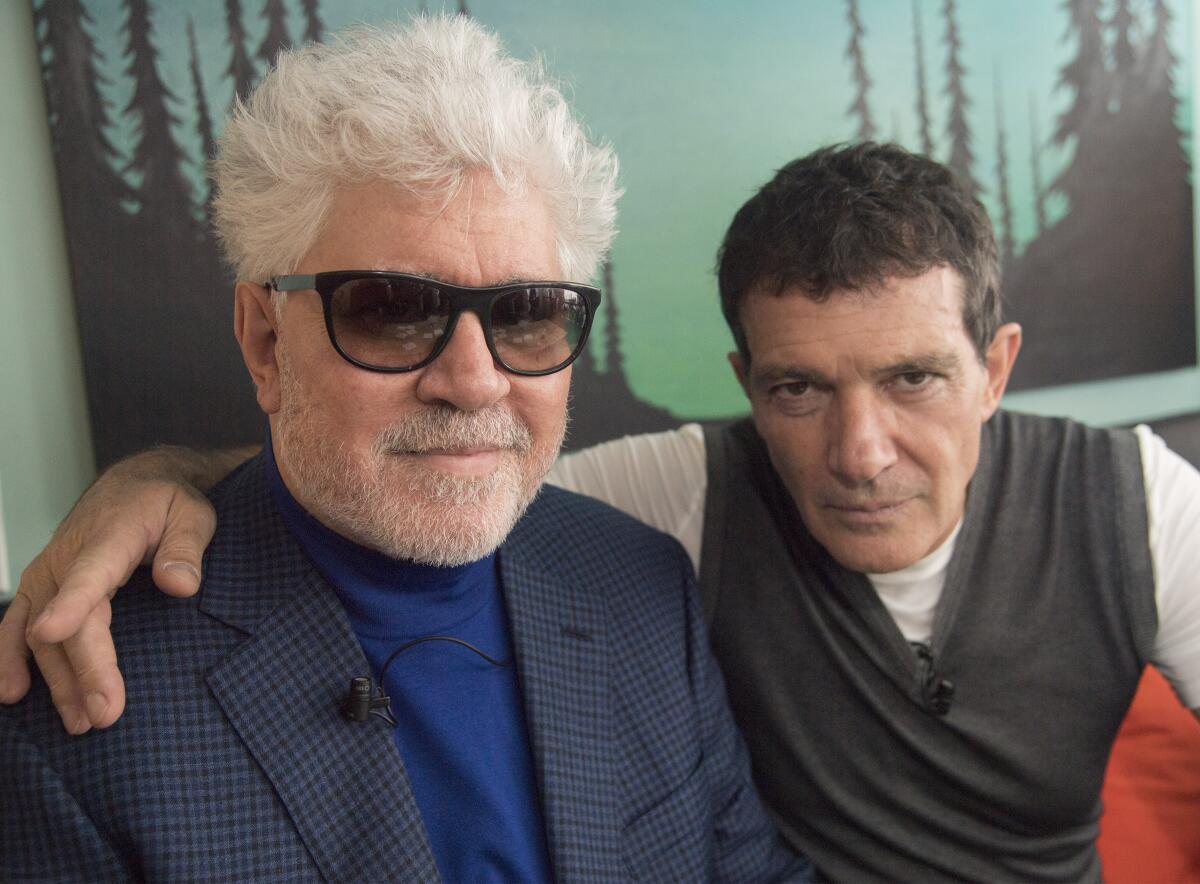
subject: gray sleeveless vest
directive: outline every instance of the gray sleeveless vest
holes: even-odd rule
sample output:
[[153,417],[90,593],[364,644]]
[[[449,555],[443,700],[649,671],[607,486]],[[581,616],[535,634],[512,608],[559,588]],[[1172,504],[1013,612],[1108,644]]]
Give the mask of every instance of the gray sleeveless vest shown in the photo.
[[929,652],[921,657],[909,646],[865,576],[840,567],[807,532],[749,420],[706,431],[708,486],[700,579],[715,653],[722,665],[734,714],[750,749],[757,785],[788,841],[833,879],[847,881],[1098,881],[1101,873],[1094,845],[1101,809],[1098,796],[1110,747],[1133,693],[1157,628],[1140,452],[1132,432],[1090,429],[1076,423],[1000,412],[983,427],[980,464],[968,490],[966,512],[935,617]]

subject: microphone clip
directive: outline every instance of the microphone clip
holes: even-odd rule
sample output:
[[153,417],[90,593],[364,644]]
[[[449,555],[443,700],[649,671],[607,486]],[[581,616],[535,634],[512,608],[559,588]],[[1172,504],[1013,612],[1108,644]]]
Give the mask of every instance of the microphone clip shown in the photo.
[[383,693],[382,683],[377,694],[372,694],[372,678],[362,676],[352,678],[348,692],[340,707],[343,717],[350,721],[365,722],[372,715],[387,721],[390,726],[395,727],[397,722],[390,708],[390,698]]

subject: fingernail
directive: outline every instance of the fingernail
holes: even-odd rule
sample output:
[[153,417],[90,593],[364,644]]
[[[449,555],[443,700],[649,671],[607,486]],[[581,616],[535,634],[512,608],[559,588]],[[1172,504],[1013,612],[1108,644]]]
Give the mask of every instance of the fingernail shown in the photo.
[[54,609],[54,602],[50,601],[34,621],[31,628],[35,628],[49,619]]
[[169,562],[164,565],[164,570],[173,572],[182,576],[186,576],[198,583],[200,578],[198,571],[191,564],[184,562]]
[[88,693],[85,698],[88,718],[94,723],[106,712],[109,706],[109,702],[106,696],[96,690]]
[[90,729],[91,725],[89,720],[84,713],[72,706],[60,711],[65,727],[68,733],[74,735],[79,735],[84,733]]

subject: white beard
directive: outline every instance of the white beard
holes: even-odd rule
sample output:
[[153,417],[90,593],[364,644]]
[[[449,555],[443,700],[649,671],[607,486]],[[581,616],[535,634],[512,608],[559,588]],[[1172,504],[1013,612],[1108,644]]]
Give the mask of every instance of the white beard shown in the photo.
[[[446,406],[431,406],[411,414],[381,432],[366,455],[328,444],[339,436],[306,395],[284,352],[280,361],[281,407],[276,423],[279,457],[294,485],[293,494],[319,521],[343,536],[395,558],[440,566],[462,565],[485,557],[501,544],[532,501],[561,446],[566,416],[553,443],[536,448],[529,428],[501,404],[471,413]],[[500,465],[485,476],[459,476],[429,468],[409,451],[491,447],[502,450]]]

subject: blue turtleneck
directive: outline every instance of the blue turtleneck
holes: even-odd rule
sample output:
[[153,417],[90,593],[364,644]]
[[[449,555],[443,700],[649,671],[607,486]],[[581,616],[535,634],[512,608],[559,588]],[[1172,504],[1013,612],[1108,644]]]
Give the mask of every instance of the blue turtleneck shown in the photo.
[[[448,642],[427,642],[404,651],[393,662],[382,680],[398,724],[393,731],[443,879],[449,882],[552,881],[518,679],[513,664],[497,668],[468,649]],[[469,642],[496,660],[512,660],[509,628],[494,555],[460,567],[438,567],[397,560],[357,544],[326,528],[299,505],[279,476],[269,437],[266,447],[266,469],[275,502],[288,528],[339,597],[378,681],[381,668],[395,649],[411,639],[444,634]]]

